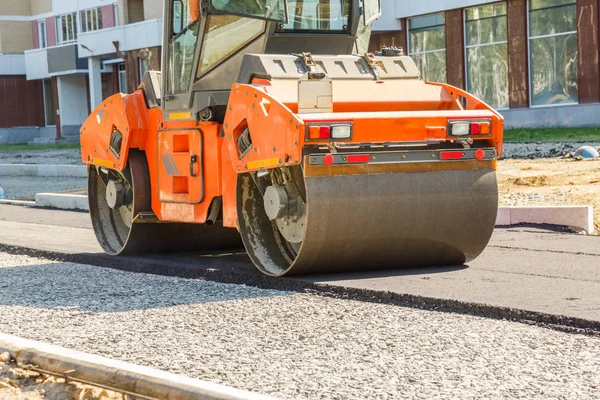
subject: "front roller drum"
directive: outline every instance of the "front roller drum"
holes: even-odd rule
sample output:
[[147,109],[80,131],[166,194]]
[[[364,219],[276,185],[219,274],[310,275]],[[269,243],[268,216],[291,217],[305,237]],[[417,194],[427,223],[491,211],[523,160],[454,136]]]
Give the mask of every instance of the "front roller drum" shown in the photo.
[[[300,202],[305,201],[305,210],[297,206],[292,207],[300,214],[285,219],[281,216],[287,212],[285,202],[290,196],[267,185],[267,191],[249,174],[240,175],[238,181],[238,219],[240,232],[246,248],[253,262],[263,273],[273,276],[350,271],[369,271],[412,267],[462,265],[476,258],[486,247],[494,229],[498,204],[496,171],[487,169],[345,175],[305,177],[300,174],[301,182],[295,182]],[[293,232],[302,236],[302,240],[296,240],[281,227],[294,227]]]
[[93,228],[99,243],[105,252],[112,255],[128,255],[142,253],[169,252],[196,250],[208,250],[234,248],[240,248],[242,244],[239,235],[235,229],[223,228],[220,221],[209,227],[203,224],[169,223],[144,223],[134,222],[136,216],[145,213],[151,213],[151,191],[147,160],[144,152],[134,150],[130,150],[128,164],[123,172],[101,169],[91,166],[88,177],[88,185],[89,207]]

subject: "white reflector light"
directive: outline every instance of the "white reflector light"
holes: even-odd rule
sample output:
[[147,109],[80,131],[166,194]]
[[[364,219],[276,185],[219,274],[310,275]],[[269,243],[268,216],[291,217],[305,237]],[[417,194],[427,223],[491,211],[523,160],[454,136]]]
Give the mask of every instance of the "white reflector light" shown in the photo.
[[336,139],[347,139],[351,137],[351,125],[335,125],[331,127],[331,138]]
[[451,123],[451,134],[455,136],[459,136],[468,135],[470,132],[470,123],[466,122],[453,122],[455,123]]

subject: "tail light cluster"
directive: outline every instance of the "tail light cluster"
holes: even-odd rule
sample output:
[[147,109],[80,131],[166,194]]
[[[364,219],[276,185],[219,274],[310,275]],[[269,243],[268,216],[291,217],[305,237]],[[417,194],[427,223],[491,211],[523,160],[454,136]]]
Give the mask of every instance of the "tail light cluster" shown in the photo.
[[322,139],[326,140],[337,139],[350,139],[352,136],[352,122],[338,122],[334,123],[329,123],[307,124],[307,135],[309,140],[317,140]]
[[448,123],[448,131],[449,135],[454,136],[470,136],[489,135],[491,132],[491,120],[478,120],[474,121],[460,120],[449,120]]

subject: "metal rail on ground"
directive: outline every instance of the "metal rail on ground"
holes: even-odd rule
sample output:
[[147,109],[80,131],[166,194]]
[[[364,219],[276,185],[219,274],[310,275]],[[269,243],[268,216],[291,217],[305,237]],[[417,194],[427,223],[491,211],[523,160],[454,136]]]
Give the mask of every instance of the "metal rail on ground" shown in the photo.
[[163,371],[64,348],[0,333],[0,353],[9,352],[11,356],[21,367],[54,376],[63,377],[67,381],[77,382],[109,390],[139,399],[152,400],[199,400],[203,399],[220,400],[274,400],[271,397],[225,386]]

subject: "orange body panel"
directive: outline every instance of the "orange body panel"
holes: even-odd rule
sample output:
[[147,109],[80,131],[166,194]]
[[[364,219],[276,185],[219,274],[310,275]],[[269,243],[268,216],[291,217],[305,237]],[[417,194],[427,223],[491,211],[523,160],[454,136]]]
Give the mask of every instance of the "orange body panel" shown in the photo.
[[[221,125],[209,122],[183,121],[165,121],[160,108],[147,109],[142,92],[138,91],[129,95],[115,95],[105,100],[88,118],[81,129],[82,161],[87,164],[121,170],[125,169],[129,148],[135,148],[145,151],[149,169],[152,195],[152,209],[158,219],[163,221],[205,223],[212,198],[222,195],[221,171],[227,168],[227,164],[223,165],[221,158],[224,139],[220,137]],[[119,158],[109,148],[110,138],[115,129],[124,135]],[[227,187],[232,187],[235,191],[235,173],[229,163]],[[193,173],[198,176],[192,177],[190,171],[190,155],[198,155],[198,161],[193,164]],[[228,226],[236,227],[234,221]]]
[[[82,159],[84,163],[122,171],[126,167],[129,148],[135,148],[145,151],[149,167],[153,210],[159,220],[196,223],[205,223],[213,198],[222,196],[224,226],[235,227],[237,223],[236,196],[237,174],[299,164],[303,157],[302,149],[308,145],[332,145],[330,140],[307,140],[306,123],[313,122],[346,121],[352,123],[352,138],[340,140],[346,143],[433,142],[458,140],[447,133],[448,121],[452,119],[482,119],[491,121],[491,133],[472,139],[486,141],[487,146],[493,146],[501,155],[502,145],[503,119],[498,113],[466,92],[445,84],[426,84],[420,80],[408,81],[397,80],[380,83],[370,80],[333,82],[333,113],[297,114],[297,80],[262,80],[249,84],[233,84],[223,126],[214,122],[201,122],[193,120],[166,121],[160,108],[147,109],[142,91],[127,95],[115,95],[105,100],[88,118],[81,129]],[[239,150],[238,139],[247,127],[252,137],[252,146],[243,155]],[[109,149],[111,135],[117,129],[123,136],[119,157]]]

